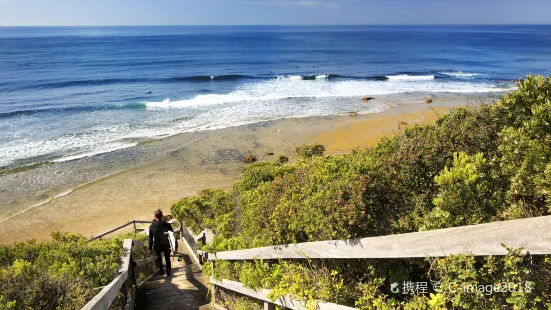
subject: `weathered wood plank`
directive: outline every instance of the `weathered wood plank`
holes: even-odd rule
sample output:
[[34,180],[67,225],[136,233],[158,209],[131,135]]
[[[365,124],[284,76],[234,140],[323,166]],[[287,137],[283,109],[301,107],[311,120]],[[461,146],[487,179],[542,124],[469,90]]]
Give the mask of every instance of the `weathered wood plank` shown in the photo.
[[[256,299],[290,309],[299,310],[303,310],[308,309],[300,301],[291,299],[289,296],[272,301],[271,299],[267,297],[271,291],[266,289],[258,290],[254,290],[244,287],[241,283],[233,281],[227,280],[217,280],[211,277],[210,283],[219,287],[239,293]],[[321,310],[347,310],[356,309],[351,307],[330,303],[318,302],[316,309]]]
[[139,267],[149,263],[154,262],[157,258],[157,256],[153,256],[151,257],[137,261],[135,261],[135,267]]
[[123,248],[125,252],[122,260],[122,264],[119,270],[119,272],[124,272],[129,270],[130,266],[131,257],[133,240],[131,239],[125,239],[123,242]]
[[122,264],[119,270],[120,274],[109,284],[102,289],[99,293],[82,308],[82,310],[107,310],[115,299],[120,290],[122,286],[128,278],[131,258],[131,254],[133,241],[132,239],[125,239],[123,242],[123,248],[125,251],[122,261]]
[[212,240],[214,236],[214,234],[212,230],[210,229],[204,229],[204,230],[200,232],[197,236],[193,236],[196,242],[198,242],[201,240],[202,240],[206,243],[210,243]]
[[[122,229],[130,225],[143,224],[150,224],[151,222],[152,221],[133,220],[126,223],[111,229],[105,232],[98,235],[94,236],[89,239],[88,238],[88,242],[99,239],[118,230]],[[136,231],[140,230],[144,230],[142,229],[136,229]]]
[[110,284],[106,286],[91,300],[81,309],[83,310],[107,310],[115,299],[120,290],[122,286],[128,278],[128,271],[125,271],[115,278]]
[[201,275],[195,274],[193,264],[189,257],[186,256],[182,261],[176,260],[172,263],[172,277],[158,276],[143,285],[141,289],[144,294],[140,306],[144,309],[211,309],[208,305],[207,294],[208,294],[207,279]]
[[162,292],[172,291],[174,289],[171,287],[169,287],[165,285],[161,285],[157,286],[148,286],[146,287],[147,291],[144,292],[145,296]]
[[149,242],[145,242],[139,241],[134,240],[133,242],[133,246],[138,247],[147,247]]
[[186,251],[202,271],[202,268],[201,263],[195,252],[196,243],[193,237],[192,233],[187,227],[181,226],[182,228],[181,230],[183,234],[182,238],[180,239],[183,243],[185,248],[184,251],[185,253]]
[[111,229],[105,232],[91,238],[87,241],[91,241],[102,238],[104,236],[109,234],[126,227],[135,223],[135,221],[131,221],[124,224]]
[[359,239],[312,242],[295,244],[281,245],[243,250],[209,253],[208,260],[285,259],[315,258],[338,259],[376,258],[408,258],[439,257],[460,253],[473,254],[477,256],[504,255],[508,253],[501,244],[516,248],[526,248],[532,255],[545,254],[551,254],[551,216],[539,217],[436,230],[404,234]]

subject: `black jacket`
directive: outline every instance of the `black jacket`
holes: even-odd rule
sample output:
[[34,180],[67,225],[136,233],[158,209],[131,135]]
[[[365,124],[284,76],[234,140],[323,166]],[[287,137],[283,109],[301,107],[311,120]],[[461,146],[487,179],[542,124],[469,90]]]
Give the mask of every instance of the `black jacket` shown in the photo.
[[149,248],[151,251],[153,247],[156,249],[169,248],[170,244],[169,245],[168,235],[164,233],[174,230],[170,224],[163,221],[154,220],[149,229]]

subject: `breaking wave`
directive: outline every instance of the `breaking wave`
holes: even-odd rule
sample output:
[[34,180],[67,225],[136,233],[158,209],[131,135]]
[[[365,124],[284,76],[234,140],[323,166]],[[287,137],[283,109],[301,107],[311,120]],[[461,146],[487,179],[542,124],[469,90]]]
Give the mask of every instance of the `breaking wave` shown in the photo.
[[[0,120],[17,116],[40,113],[40,120],[57,119],[56,113],[74,113],[76,120],[79,112],[97,112],[82,117],[92,118],[90,124],[104,124],[104,116],[124,115],[111,112],[126,109],[143,109],[141,113],[127,113],[140,116],[140,122],[128,122],[115,126],[92,127],[88,130],[78,133],[28,140],[11,141],[0,148],[0,167],[11,165],[26,165],[44,161],[63,162],[80,159],[131,147],[144,140],[155,139],[188,131],[208,130],[283,118],[329,115],[342,113],[352,110],[375,113],[385,110],[387,106],[376,101],[368,104],[358,99],[364,96],[380,96],[405,93],[479,93],[502,92],[513,89],[513,85],[498,81],[494,82],[486,79],[467,79],[475,73],[442,71],[444,73],[401,73],[383,76],[346,76],[334,74],[288,75],[258,77],[235,75],[174,77],[171,82],[242,81],[218,89],[207,85],[198,88],[186,98],[168,98],[121,105],[114,105],[49,108],[45,107],[35,110],[22,109],[0,113]],[[103,83],[110,83],[115,81],[107,80]]]
[[393,81],[421,81],[434,80],[436,76],[432,75],[425,75],[427,76],[419,75],[413,75],[401,74],[403,75],[386,76],[388,80]]
[[238,87],[234,91],[223,94],[199,94],[192,98],[181,100],[166,99],[162,101],[144,103],[149,108],[187,108],[246,102],[271,101],[278,101],[306,98],[343,98],[370,95],[383,95],[420,92],[465,93],[482,93],[506,91],[513,89],[490,83],[481,82],[475,83],[464,81],[436,81],[433,76],[417,76],[400,75],[391,77],[387,80],[340,80],[332,81],[326,77],[322,78],[305,79],[301,76],[281,76],[271,80],[244,84]]
[[465,79],[471,79],[477,76],[483,76],[483,74],[477,73],[473,73],[458,71],[451,71],[447,72],[440,72],[438,73],[447,76],[449,76],[454,78]]

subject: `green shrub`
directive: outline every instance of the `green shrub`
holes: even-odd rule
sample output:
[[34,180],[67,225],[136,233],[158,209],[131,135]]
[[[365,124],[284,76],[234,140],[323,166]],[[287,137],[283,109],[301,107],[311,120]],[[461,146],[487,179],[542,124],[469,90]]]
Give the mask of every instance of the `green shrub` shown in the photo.
[[[95,288],[104,286],[113,280],[118,273],[123,253],[122,245],[125,235],[99,241],[89,242],[82,236],[70,233],[52,233],[52,242],[37,242],[33,240],[24,243],[18,242],[8,246],[0,246],[0,309],[79,309],[99,291]],[[144,278],[140,273],[137,278]],[[145,235],[139,238],[145,240]]]
[[304,158],[311,158],[315,156],[323,156],[324,152],[325,152],[325,148],[323,145],[319,144],[313,144],[311,145],[307,145],[301,146],[296,148],[296,151],[299,157]]
[[470,156],[462,152],[454,154],[453,168],[446,167],[434,178],[439,187],[438,195],[433,201],[435,207],[425,215],[425,226],[421,229],[434,229],[474,224],[492,221],[494,216],[499,212],[504,203],[504,192],[500,183],[495,181],[503,178],[498,173],[484,157],[481,152]]
[[543,298],[549,298],[551,287],[547,287],[551,280],[550,265],[545,258],[532,258],[522,249],[513,249],[506,247],[508,255],[504,257],[487,257],[482,260],[478,259],[471,255],[465,255],[451,256],[434,260],[431,269],[441,284],[442,290],[440,294],[447,308],[458,308],[467,309],[474,308],[495,309],[507,307],[513,307],[517,309],[531,309],[540,308],[546,304]]
[[[551,214],[551,82],[549,78],[529,76],[518,82],[518,90],[507,94],[497,103],[455,109],[437,120],[435,124],[409,127],[394,137],[384,138],[371,148],[355,150],[345,155],[323,156],[324,148],[320,144],[296,148],[300,158],[309,158],[288,165],[281,162],[256,163],[244,169],[242,176],[233,187],[227,208],[235,225],[227,225],[207,248],[211,251],[232,250],[286,243],[355,238],[402,233]],[[470,256],[453,256],[427,263],[405,260],[367,263],[363,261],[347,262],[331,261],[326,265],[293,262],[279,263],[266,268],[256,263],[218,265],[213,272],[255,287],[272,288],[275,296],[290,294],[298,298],[318,299],[341,303],[364,309],[402,308],[406,309],[485,308],[542,308],[551,301],[550,282],[549,258],[530,261],[519,250],[511,250],[507,257],[478,259]],[[506,293],[491,298],[478,294],[449,294],[434,291],[422,296],[399,296],[388,291],[389,279],[426,279],[429,270],[437,272],[443,281],[461,280],[462,285],[491,284],[497,281],[524,281],[538,289],[529,294]]]
[[[289,295],[294,299],[304,301],[308,309],[316,309],[316,301],[323,301],[352,306],[361,309],[501,309],[505,308],[528,309],[543,309],[551,296],[551,258],[531,257],[522,249],[513,249],[506,247],[508,251],[507,256],[478,258],[471,255],[452,255],[442,258],[429,258],[424,262],[404,259],[386,260],[372,260],[368,263],[364,260],[347,261],[332,260],[281,261],[268,265],[260,260],[239,263],[226,261],[216,263],[214,273],[216,278],[238,281],[252,289],[268,288],[272,290],[269,296],[272,300]],[[426,283],[426,293],[410,294],[404,291],[403,286],[407,281]],[[399,283],[399,293],[392,292],[389,284],[393,282]]]
[[190,228],[197,234],[204,229],[212,229],[219,234],[231,229],[234,225],[233,220],[235,216],[233,207],[230,195],[226,192],[222,190],[207,190],[202,191],[199,195],[181,199],[178,203],[174,204],[171,209],[171,214],[182,221],[186,226]]
[[280,155],[277,159],[276,162],[282,164],[288,163],[289,159],[289,157],[284,155]]
[[234,192],[238,193],[250,190],[255,188],[266,182],[269,182],[275,180],[275,178],[284,174],[292,172],[294,168],[288,165],[278,162],[259,162],[250,165],[243,169],[241,179],[236,182],[233,186]]

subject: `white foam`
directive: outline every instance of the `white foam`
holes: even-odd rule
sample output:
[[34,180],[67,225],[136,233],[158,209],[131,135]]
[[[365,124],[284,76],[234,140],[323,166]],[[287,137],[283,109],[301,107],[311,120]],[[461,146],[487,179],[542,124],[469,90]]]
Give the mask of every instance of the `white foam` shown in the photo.
[[313,80],[277,79],[261,82],[246,84],[227,94],[215,94],[199,95],[190,99],[173,101],[169,99],[159,102],[146,102],[146,108],[184,108],[227,104],[243,102],[252,102],[307,98],[324,98],[349,97],[371,95],[381,95],[414,92],[442,92],[465,93],[480,93],[510,90],[498,87],[489,83],[475,83],[459,81],[433,81],[434,76],[427,77],[415,76],[417,77],[396,77],[387,81],[381,81],[351,80],[345,81]]
[[475,77],[475,76],[479,76],[483,74],[476,73],[472,73],[459,71],[457,72],[439,72],[440,74],[454,77],[458,78],[467,79],[471,79]]
[[259,99],[256,97],[251,96],[246,93],[238,91],[236,91],[229,94],[215,94],[199,95],[191,99],[185,100],[177,100],[173,101],[168,98],[160,102],[150,102],[146,103],[146,108],[181,108],[196,107],[220,104],[238,102]]
[[[133,146],[139,141],[158,138],[185,132],[223,128],[281,118],[318,116],[365,110],[369,113],[375,113],[388,108],[384,105],[373,103],[367,104],[358,99],[367,95],[373,96],[402,93],[440,93],[444,92],[459,93],[477,93],[500,92],[514,89],[501,87],[488,83],[474,83],[470,81],[440,80],[395,80],[383,81],[361,80],[339,80],[333,81],[328,79],[306,80],[291,78],[282,78],[244,84],[226,94],[206,94],[183,100],[174,100],[166,99],[160,102],[146,102],[149,121],[134,125],[127,124],[98,126],[94,125],[80,133],[60,136],[42,140],[22,139],[17,141],[13,140],[0,147],[0,166],[6,166],[18,160],[57,156],[56,162],[70,161]],[[98,112],[96,124],[101,124],[101,113],[115,113],[116,111]],[[169,111],[174,108],[189,109],[181,112]]]
[[302,76],[298,76],[289,75],[285,76],[277,76],[276,79],[279,80],[302,80],[303,78]]
[[422,76],[415,76],[407,75],[403,74],[405,75],[385,76],[391,81],[419,81],[434,80],[434,75]]
[[66,162],[84,158],[102,154],[109,153],[114,151],[132,147],[137,145],[139,143],[114,143],[105,147],[101,147],[95,150],[74,155],[66,156],[53,160],[53,162]]
[[[286,75],[284,76],[277,76],[276,79],[279,80],[295,80],[293,81],[303,80],[306,78],[304,77],[306,76],[295,75]],[[329,78],[329,75],[327,74],[322,74],[314,76],[315,79],[320,80],[324,80]],[[310,77],[312,76],[307,76],[305,77]]]
[[19,159],[30,158],[35,158],[57,154],[64,156],[51,161],[55,162],[65,162],[110,152],[120,149],[128,148],[136,145],[137,141],[127,142],[129,140],[140,140],[149,137],[156,137],[162,132],[155,128],[132,128],[129,126],[110,126],[96,128],[83,133],[68,135],[64,135],[53,139],[35,140],[25,140],[19,141],[13,145],[2,147],[0,149],[0,166],[6,166],[13,163]]

